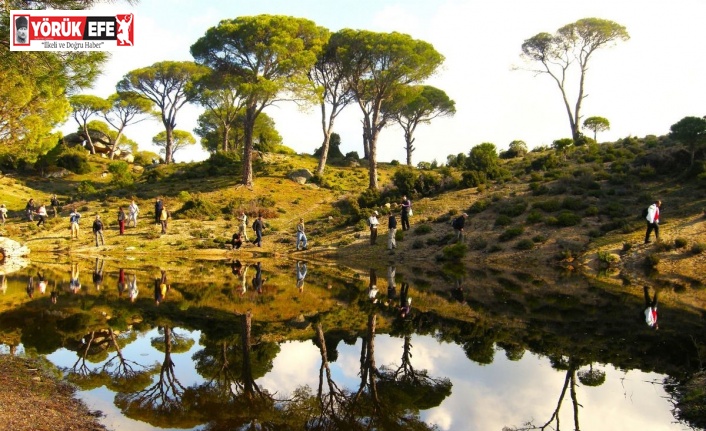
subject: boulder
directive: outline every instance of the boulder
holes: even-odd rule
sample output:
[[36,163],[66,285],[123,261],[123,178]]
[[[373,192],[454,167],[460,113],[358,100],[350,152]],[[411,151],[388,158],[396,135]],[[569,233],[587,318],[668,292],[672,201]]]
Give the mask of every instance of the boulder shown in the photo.
[[308,169],[299,169],[288,174],[288,178],[300,184],[304,184],[314,176]]
[[47,178],[62,178],[66,176],[71,174],[72,173],[68,170],[64,168],[60,168],[60,169],[50,172],[46,173],[45,176]]
[[29,265],[29,260],[25,258],[30,252],[29,248],[16,241],[4,237],[0,237],[0,274],[8,274],[19,270]]

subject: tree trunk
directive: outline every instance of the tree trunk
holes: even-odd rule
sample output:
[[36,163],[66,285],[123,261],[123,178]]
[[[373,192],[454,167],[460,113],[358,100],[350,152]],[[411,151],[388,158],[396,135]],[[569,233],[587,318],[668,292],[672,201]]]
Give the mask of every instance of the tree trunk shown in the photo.
[[371,129],[371,135],[369,144],[369,155],[368,159],[369,163],[369,189],[376,190],[378,189],[377,171],[376,150],[376,143],[379,133],[377,129]]
[[173,128],[167,126],[166,130],[166,134],[165,157],[165,164],[169,164],[173,162],[172,158],[173,150],[172,152],[173,142]]
[[316,172],[319,176],[323,175],[327,160],[330,143],[330,137],[333,129],[333,125],[334,121],[333,117],[330,119],[328,127],[326,125],[326,107],[324,102],[321,103],[322,123],[322,129],[324,137],[322,144],[320,157]]
[[229,146],[229,142],[228,144],[229,137],[230,127],[224,125],[223,135],[222,150],[224,152],[228,152]]
[[405,135],[406,148],[405,146],[406,153],[406,162],[407,166],[412,167],[412,152],[416,149],[413,147],[413,143],[415,139],[412,136],[412,132],[407,132],[406,130]]
[[120,140],[122,136],[123,128],[122,128],[118,130],[118,133],[114,142],[113,143],[110,153],[110,160],[113,160]]
[[372,129],[370,121],[369,113],[364,113],[363,126],[363,142],[364,158],[370,160],[370,148],[372,137]]
[[244,134],[243,157],[243,169],[242,184],[250,188],[253,186],[252,153],[253,147],[253,133],[255,118],[255,110],[252,108],[247,108],[246,117],[244,124]]
[[90,147],[89,150],[91,154],[96,154],[94,145],[93,144],[92,139],[88,130],[87,125],[88,124],[84,124],[84,128],[83,128],[86,139]]

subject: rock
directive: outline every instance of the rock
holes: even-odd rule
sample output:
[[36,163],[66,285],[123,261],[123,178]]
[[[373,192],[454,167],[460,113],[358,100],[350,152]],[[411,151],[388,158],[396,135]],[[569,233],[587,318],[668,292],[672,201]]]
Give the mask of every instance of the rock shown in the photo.
[[300,184],[304,184],[314,176],[308,169],[299,169],[288,174],[288,178]]
[[0,237],[0,273],[7,274],[17,271],[29,265],[29,260],[24,257],[30,254],[30,251],[28,247],[8,238]]
[[139,174],[143,172],[144,171],[144,167],[140,165],[135,165],[132,167],[132,171],[135,173]]
[[47,178],[62,178],[72,173],[69,170],[62,168],[61,169],[51,172],[46,173],[45,176]]

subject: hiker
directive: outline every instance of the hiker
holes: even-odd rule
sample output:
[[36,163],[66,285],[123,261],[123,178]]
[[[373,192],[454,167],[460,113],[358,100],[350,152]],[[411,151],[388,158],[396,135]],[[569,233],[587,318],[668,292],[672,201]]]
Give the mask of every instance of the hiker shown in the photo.
[[371,246],[376,244],[377,234],[377,229],[379,222],[377,218],[379,214],[377,210],[369,217],[368,222],[370,230],[370,242]]
[[647,228],[644,243],[646,244],[651,243],[650,236],[654,229],[655,237],[656,241],[659,242],[659,228],[660,210],[662,202],[658,200],[648,207],[646,216]]
[[79,222],[81,215],[74,209],[76,208],[72,208],[72,211],[69,216],[70,225],[71,239],[75,238],[78,239],[79,237]]
[[468,216],[468,213],[463,213],[453,221],[452,225],[456,233],[456,242],[461,242],[464,238],[464,232],[465,222]]
[[51,197],[50,202],[51,204],[51,208],[54,214],[55,219],[56,218],[59,211],[60,203],[55,193]]
[[240,222],[239,229],[239,233],[241,236],[245,241],[249,241],[247,234],[247,222],[248,218],[244,211],[245,210],[241,210],[240,215],[238,219]]
[[300,218],[298,223],[296,227],[296,250],[299,251],[300,249],[300,242],[303,250],[307,250],[307,238],[305,232],[305,228],[303,218]]
[[35,209],[36,211],[34,200],[30,198],[27,203],[25,209],[27,217],[29,221],[34,221],[33,216],[34,218]]
[[406,231],[410,229],[409,216],[412,215],[411,205],[411,201],[404,194],[401,205],[402,206],[401,217],[402,231]]
[[170,214],[168,210],[164,204],[162,204],[162,207],[159,218],[161,226],[161,233],[166,235],[167,231],[167,224],[169,217],[170,219]]
[[388,250],[392,251],[392,250],[396,248],[396,241],[395,237],[397,229],[397,221],[395,215],[391,212],[388,219]]
[[241,235],[239,232],[233,234],[232,239],[230,243],[232,246],[233,250],[235,250],[241,248],[243,242],[242,239]]
[[160,224],[161,222],[161,214],[164,207],[162,200],[158,197],[155,202],[155,224]]
[[104,245],[104,240],[103,231],[104,227],[102,222],[100,219],[100,215],[96,215],[96,217],[93,223],[92,228],[95,238],[96,243],[96,247],[100,246],[99,245],[98,240],[100,238],[101,245]]
[[0,207],[0,221],[3,226],[4,226],[7,219],[7,209],[5,204],[1,204]]
[[124,234],[126,221],[127,217],[125,212],[122,206],[120,206],[118,210],[117,221],[118,219],[119,229],[119,234],[122,235]]
[[253,242],[253,244],[258,245],[256,246],[261,247],[262,241],[262,233],[265,226],[261,214],[258,214],[258,216],[254,223],[253,223],[252,227],[256,234],[256,238]]
[[48,216],[46,208],[44,204],[40,204],[40,205],[37,211],[37,215],[39,219],[37,226],[38,228],[40,225],[44,225],[47,217]]
[[139,214],[139,208],[134,199],[133,199],[130,204],[128,208],[128,213],[129,217],[128,218],[127,227],[129,227],[131,222],[132,224],[133,222],[133,227],[136,227],[138,214]]

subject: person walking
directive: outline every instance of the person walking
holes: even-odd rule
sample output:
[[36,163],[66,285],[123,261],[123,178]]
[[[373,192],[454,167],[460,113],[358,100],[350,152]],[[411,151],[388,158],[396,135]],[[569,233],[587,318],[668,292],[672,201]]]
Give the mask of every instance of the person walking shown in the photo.
[[402,206],[401,217],[402,230],[405,231],[410,230],[409,217],[411,214],[411,201],[404,194],[401,205]]
[[659,242],[659,228],[660,210],[662,202],[658,200],[648,207],[647,212],[646,220],[647,224],[647,228],[644,243],[646,244],[651,242],[650,237],[653,230],[654,232],[656,241]]
[[69,216],[70,225],[71,239],[75,238],[78,239],[80,230],[79,227],[79,221],[81,217],[80,213],[73,208],[72,207],[72,211]]
[[4,226],[7,219],[7,209],[5,204],[1,204],[0,207],[0,221],[3,226]]
[[161,211],[159,216],[159,220],[161,225],[161,231],[162,235],[167,233],[167,228],[168,220],[170,216],[169,212],[165,205],[162,202],[162,206]]
[[465,222],[468,216],[467,213],[463,213],[453,221],[452,225],[456,233],[456,242],[461,242],[464,238],[464,232]]
[[122,206],[120,206],[118,210],[117,218],[119,226],[119,234],[122,235],[124,234],[126,221],[127,217],[125,212]]
[[44,225],[47,217],[48,216],[46,208],[44,204],[40,204],[40,205],[37,211],[37,215],[39,219],[37,226]]
[[129,227],[131,222],[132,224],[133,222],[133,227],[136,227],[137,223],[137,219],[139,212],[139,208],[134,199],[133,199],[130,204],[128,208],[128,213],[129,217],[128,218],[127,227]]
[[155,224],[160,224],[161,222],[161,216],[164,205],[161,199],[157,198],[155,202]]
[[96,215],[96,217],[93,223],[92,228],[95,237],[96,247],[100,246],[99,245],[99,237],[100,239],[101,245],[104,245],[104,240],[103,231],[104,227],[99,215]]
[[57,217],[59,211],[60,203],[55,193],[51,197],[50,201],[52,210],[55,218]]
[[369,218],[368,221],[369,226],[370,230],[370,242],[371,246],[376,244],[377,236],[377,230],[379,223],[377,216],[379,215],[378,211],[374,211]]
[[258,213],[258,216],[254,223],[252,227],[255,232],[256,236],[256,238],[253,242],[253,244],[258,245],[256,246],[261,247],[262,243],[262,235],[265,225],[264,227],[264,222],[262,219],[262,215]]
[[395,214],[391,212],[388,218],[388,250],[392,251],[392,250],[396,248],[396,237],[395,239],[397,228],[397,222]]
[[300,243],[303,250],[307,250],[307,238],[305,232],[305,228],[303,218],[300,218],[298,223],[296,227],[296,251],[300,250]]
[[239,232],[244,241],[249,241],[247,233],[247,225],[248,218],[244,210],[241,210],[240,215],[238,219],[240,222],[239,228]]
[[25,208],[26,214],[27,217],[29,221],[34,221],[34,214],[36,210],[35,204],[33,198],[30,198],[27,203]]

